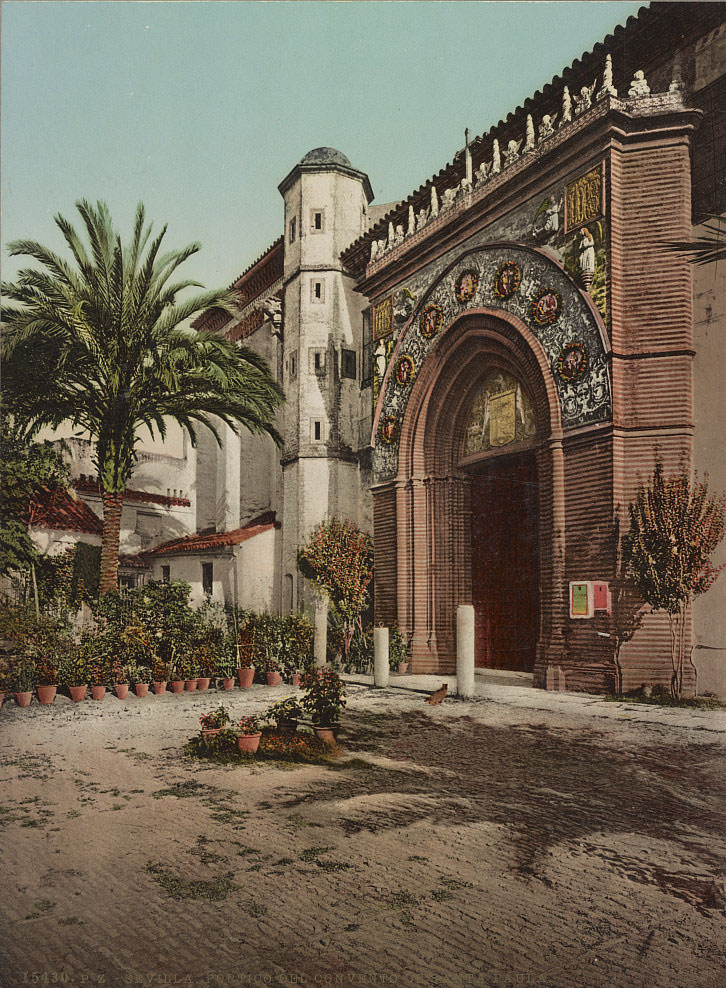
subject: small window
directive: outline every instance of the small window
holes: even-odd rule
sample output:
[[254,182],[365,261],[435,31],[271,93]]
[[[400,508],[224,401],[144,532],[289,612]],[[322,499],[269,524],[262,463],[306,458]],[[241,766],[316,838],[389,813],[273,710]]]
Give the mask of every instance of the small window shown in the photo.
[[205,595],[212,596],[213,584],[213,563],[202,563],[202,588]]
[[167,583],[170,582],[170,565],[163,565],[161,568],[161,573],[162,581]]
[[324,209],[313,209],[311,212],[311,232],[318,233],[324,232],[325,226],[325,213]]
[[323,349],[317,349],[311,348],[309,351],[309,372],[318,375],[323,375],[326,371],[326,351]]
[[320,303],[325,301],[325,282],[314,278],[311,282],[311,302],[316,303]]
[[296,354],[290,354],[289,369],[289,375],[291,379],[295,379],[297,374],[297,369]]
[[290,220],[289,229],[289,241],[291,244],[295,242],[296,238],[296,217],[294,217]]
[[341,352],[341,377],[356,380],[356,354],[355,350],[343,349]]
[[326,441],[327,437],[327,428],[325,420],[314,420],[310,419],[310,441],[314,443],[318,443]]

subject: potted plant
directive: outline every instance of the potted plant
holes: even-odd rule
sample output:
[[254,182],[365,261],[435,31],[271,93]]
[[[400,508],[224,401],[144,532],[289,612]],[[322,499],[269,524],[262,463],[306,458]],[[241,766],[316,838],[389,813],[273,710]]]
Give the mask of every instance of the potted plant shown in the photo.
[[29,656],[21,654],[11,667],[11,677],[12,689],[15,694],[16,703],[22,707],[28,706],[31,702],[33,686],[35,685],[36,665]]
[[204,714],[200,717],[201,733],[204,738],[208,738],[219,734],[231,721],[230,715],[224,706],[220,706],[214,711]]
[[279,686],[282,682],[282,677],[277,667],[276,660],[271,657],[267,659],[266,666],[266,678],[268,686]]
[[184,671],[182,668],[183,662],[177,658],[176,648],[172,647],[172,657],[169,666],[169,679],[173,693],[180,693],[184,691],[185,686]]
[[255,716],[249,716],[241,719],[237,725],[237,744],[240,752],[255,753],[258,749],[261,736],[261,727],[259,719]]
[[305,693],[301,701],[302,707],[310,713],[314,729],[319,739],[327,743],[333,743],[339,727],[340,715],[346,704],[344,684],[335,672],[327,668],[320,669],[316,668],[308,671],[303,678],[302,683]]
[[127,670],[128,666],[123,664],[120,660],[115,658],[111,663],[111,677],[113,688],[117,698],[124,699],[128,697],[129,682],[129,678]]
[[302,717],[303,711],[300,703],[296,697],[288,697],[272,704],[266,712],[265,719],[273,721],[282,733],[292,734],[296,732],[299,718]]
[[152,657],[152,665],[151,672],[152,686],[155,694],[159,695],[165,693],[170,674],[170,664],[164,660],[155,652]]
[[126,679],[133,685],[137,697],[145,697],[148,692],[148,685],[151,678],[151,671],[148,667],[136,665],[135,663],[129,663],[124,668]]
[[81,646],[69,642],[69,647],[60,660],[58,666],[58,684],[68,689],[71,699],[76,702],[86,699],[89,677],[88,661]]
[[109,679],[108,668],[107,664],[100,658],[93,658],[89,663],[89,677],[91,688],[92,699],[101,701],[104,697]]
[[407,646],[402,637],[398,626],[395,622],[391,628],[389,646],[389,663],[391,671],[401,674],[407,673],[409,664],[408,661],[408,651]]
[[197,647],[194,653],[194,663],[197,670],[197,689],[203,691],[208,689],[211,681],[211,676],[215,666],[215,662],[212,647],[208,641],[202,641]]
[[49,653],[45,648],[35,646],[34,650],[35,654],[36,679],[36,690],[39,702],[47,705],[53,703],[56,695],[58,683],[58,672],[57,665]]
[[195,691],[197,688],[197,670],[195,665],[190,657],[185,657],[180,664],[180,672],[184,677],[185,691]]
[[237,666],[236,655],[231,654],[226,648],[217,661],[216,670],[222,681],[223,690],[228,691],[233,689],[235,681],[234,677]]
[[254,679],[255,669],[253,662],[253,645],[254,631],[251,619],[247,619],[240,629],[236,646],[238,667],[237,668],[239,685],[242,689],[251,687]]

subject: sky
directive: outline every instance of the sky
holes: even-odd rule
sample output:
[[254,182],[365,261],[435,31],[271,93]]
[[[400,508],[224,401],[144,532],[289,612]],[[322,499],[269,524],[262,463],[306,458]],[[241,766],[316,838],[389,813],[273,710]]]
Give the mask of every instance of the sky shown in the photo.
[[156,229],[168,223],[167,250],[199,241],[202,249],[180,271],[213,289],[228,285],[281,234],[283,215],[278,184],[309,149],[334,146],[370,177],[377,204],[401,200],[441,169],[464,144],[464,128],[481,135],[642,6],[631,2],[510,2],[503,0],[355,0],[343,2],[229,0],[177,2],[86,2],[2,0],[0,143],[3,278],[11,279],[28,258],[10,258],[5,247],[12,239],[30,238],[62,251],[64,244],[52,218],[60,213],[81,225],[74,203],[81,198],[106,201],[124,241],[130,234],[136,204],[141,200]]

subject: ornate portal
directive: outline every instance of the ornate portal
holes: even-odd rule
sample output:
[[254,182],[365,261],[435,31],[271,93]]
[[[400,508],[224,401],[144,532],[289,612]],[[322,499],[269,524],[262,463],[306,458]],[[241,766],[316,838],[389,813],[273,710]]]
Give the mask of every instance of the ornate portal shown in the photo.
[[497,369],[488,374],[474,403],[466,432],[465,456],[532,438],[536,433],[536,427],[534,413],[529,397],[518,380],[505,372]]

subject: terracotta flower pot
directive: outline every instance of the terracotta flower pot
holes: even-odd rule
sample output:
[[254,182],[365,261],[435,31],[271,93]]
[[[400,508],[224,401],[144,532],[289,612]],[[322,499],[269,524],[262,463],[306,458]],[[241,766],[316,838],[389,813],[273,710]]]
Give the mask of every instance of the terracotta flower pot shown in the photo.
[[208,677],[202,677],[197,679],[197,690],[202,691],[208,690],[210,685],[211,679]]
[[238,668],[238,674],[239,686],[242,688],[248,688],[252,686],[255,670],[253,666],[248,668]]
[[407,673],[409,665],[408,661],[398,663],[398,669],[397,669],[399,676]]
[[154,682],[152,684],[155,695],[165,694],[167,687],[167,682]]
[[293,673],[291,676],[291,686],[300,688],[301,677],[299,673]]
[[335,745],[337,736],[339,729],[339,725],[328,725],[322,726],[318,725],[314,725],[314,730],[317,737],[322,743],[330,745]]
[[282,682],[282,677],[280,673],[275,671],[275,672],[266,672],[267,686],[279,686]]
[[102,686],[92,685],[91,690],[92,700],[101,700],[104,698],[106,691],[106,687]]
[[145,697],[148,693],[148,688],[149,688],[147,683],[136,683],[135,686],[135,690],[136,696],[141,698]]
[[298,724],[298,719],[288,718],[286,719],[280,719],[277,723],[277,727],[281,734],[286,735],[291,735],[296,733]]
[[114,691],[118,699],[123,699],[127,698],[129,688],[128,684],[114,684]]
[[173,693],[180,693],[184,691],[185,685],[185,680],[175,680],[171,682],[171,689]]
[[226,677],[222,679],[223,689],[227,691],[234,689],[235,682],[234,678],[228,677],[230,678]]
[[70,686],[69,691],[71,699],[75,702],[85,700],[87,692],[87,685],[78,685],[74,686]]
[[197,688],[197,679],[189,679],[185,681],[185,691],[195,691]]
[[15,697],[17,705],[21,707],[26,707],[30,705],[32,697],[32,692],[28,691],[15,691]]
[[52,704],[56,696],[57,690],[57,685],[39,685],[36,687],[39,703],[46,705]]
[[205,728],[201,729],[202,736],[205,740],[211,738],[220,734],[222,730],[221,726],[220,728]]
[[241,735],[237,737],[237,744],[240,752],[255,753],[258,749],[261,737],[261,732],[253,735]]

